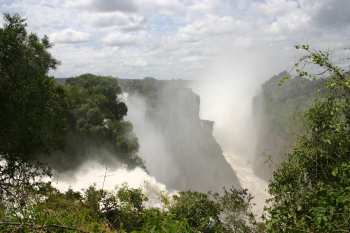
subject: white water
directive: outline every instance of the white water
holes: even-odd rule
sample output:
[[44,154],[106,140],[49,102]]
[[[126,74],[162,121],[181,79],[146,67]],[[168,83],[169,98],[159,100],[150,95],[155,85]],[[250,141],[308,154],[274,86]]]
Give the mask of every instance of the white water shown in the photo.
[[87,162],[79,168],[77,172],[75,172],[73,176],[69,177],[64,176],[60,178],[59,176],[54,179],[54,184],[61,190],[67,190],[68,188],[72,188],[75,190],[81,190],[85,189],[94,184],[95,184],[97,188],[103,188],[107,190],[112,190],[119,186],[127,183],[129,187],[136,188],[144,186],[145,184],[153,186],[158,186],[160,190],[165,191],[166,189],[165,185],[158,183],[156,179],[148,175],[144,170],[140,168],[136,168],[132,170],[129,170],[125,168],[108,168],[106,173],[106,167],[100,164],[93,162]]
[[92,185],[95,185],[97,189],[101,189],[110,191],[114,191],[126,183],[131,188],[141,188],[148,197],[149,201],[145,204],[149,206],[160,207],[161,205],[160,198],[162,194],[168,194],[167,189],[165,185],[157,181],[154,177],[150,176],[141,168],[136,168],[132,170],[129,170],[125,168],[108,168],[96,162],[86,162],[72,175],[68,177],[66,175],[62,177],[56,176],[52,182],[53,186],[57,188],[61,191],[66,191],[70,188],[76,191],[84,191]]
[[224,154],[225,157],[235,171],[241,184],[242,188],[246,188],[254,196],[253,203],[255,204],[254,209],[256,216],[261,216],[262,215],[265,202],[269,197],[267,190],[268,184],[266,181],[255,175],[252,169],[252,165],[250,162],[243,159],[239,156],[232,154]]

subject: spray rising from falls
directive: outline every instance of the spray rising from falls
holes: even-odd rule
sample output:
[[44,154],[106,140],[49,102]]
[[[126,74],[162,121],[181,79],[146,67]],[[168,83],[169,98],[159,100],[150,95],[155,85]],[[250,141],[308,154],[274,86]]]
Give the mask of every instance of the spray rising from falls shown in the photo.
[[[213,93],[221,93],[213,96],[203,93],[208,86],[202,84],[201,87],[196,87],[196,88],[202,99],[202,117],[214,120],[215,124],[214,129],[214,135],[224,152],[224,156],[236,173],[242,188],[247,188],[254,197],[254,202],[256,205],[256,210],[257,214],[261,214],[263,209],[264,203],[268,196],[266,191],[267,187],[267,182],[254,174],[252,162],[254,158],[255,137],[250,120],[250,107],[249,99],[243,99],[239,92],[234,93],[225,93],[221,86],[210,85],[210,88]],[[229,87],[227,82],[225,87]],[[234,90],[234,86],[230,86]],[[234,101],[239,100],[238,103]]]
[[224,152],[226,159],[235,171],[243,188],[247,188],[251,194],[255,197],[253,201],[256,204],[255,209],[257,214],[261,214],[265,205],[265,201],[268,197],[267,188],[267,182],[256,175],[253,170],[253,162],[256,157],[255,149],[256,147],[256,128],[254,124],[253,116],[252,101],[264,79],[268,78],[275,72],[281,69],[276,63],[273,67],[266,62],[273,60],[273,55],[268,56],[266,52],[258,52],[236,51],[236,54],[241,54],[240,58],[226,55],[216,61],[201,75],[201,79],[193,83],[192,88],[201,97],[201,117],[205,119],[209,119],[215,122],[214,131],[214,135]]

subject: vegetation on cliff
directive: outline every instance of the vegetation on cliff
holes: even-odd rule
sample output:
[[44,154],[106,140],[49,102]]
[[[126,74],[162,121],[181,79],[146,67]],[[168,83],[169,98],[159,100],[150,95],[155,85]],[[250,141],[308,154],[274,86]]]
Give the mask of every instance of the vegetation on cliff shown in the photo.
[[308,79],[305,77],[293,77],[287,80],[284,80],[285,77],[292,77],[288,72],[283,72],[268,80],[263,84],[259,93],[254,99],[253,103],[254,119],[257,133],[256,159],[254,162],[254,169],[257,175],[267,180],[271,178],[274,170],[278,168],[281,163],[287,158],[287,152],[292,148],[298,137],[305,132],[304,112],[309,108],[316,98],[321,96],[325,92],[324,87],[324,79]]
[[[117,159],[117,162],[127,164],[129,168],[133,168],[137,166],[143,167],[143,161],[138,157],[137,153],[139,145],[130,122],[124,120],[128,110],[126,104],[119,99],[121,92],[118,82],[115,78],[109,77],[97,76],[88,74],[72,78],[66,80],[63,87],[66,95],[66,101],[68,106],[66,139],[64,149],[51,154],[51,160],[56,162],[56,168],[61,169],[72,169],[88,159],[94,159],[100,162],[106,163],[110,163]],[[67,162],[66,157],[72,157]]]

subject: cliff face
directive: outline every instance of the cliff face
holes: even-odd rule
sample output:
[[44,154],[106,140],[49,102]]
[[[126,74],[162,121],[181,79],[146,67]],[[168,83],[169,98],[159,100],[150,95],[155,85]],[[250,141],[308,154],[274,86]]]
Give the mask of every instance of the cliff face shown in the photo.
[[255,98],[253,102],[253,106],[256,126],[258,130],[257,140],[256,157],[254,167],[256,174],[266,179],[271,178],[273,172],[287,156],[287,153],[296,141],[297,137],[303,133],[304,128],[303,113],[312,103],[318,90],[323,86],[323,80],[310,80],[303,78],[293,78],[281,84],[282,78],[288,74],[284,72],[273,77],[263,84],[261,91]]
[[[128,102],[130,117],[129,119],[133,124],[140,143],[140,156],[145,159],[147,170],[160,181],[164,183],[170,188],[178,190],[215,191],[221,191],[223,186],[232,186],[239,187],[239,182],[234,172],[223,156],[222,150],[212,135],[213,126],[213,122],[199,119],[200,98],[188,88],[186,88],[186,82],[178,81],[161,81],[148,78],[143,80],[120,80],[123,91],[129,93]],[[138,118],[134,116],[138,111],[142,111],[144,115],[143,122]],[[142,131],[149,134],[143,135]],[[153,142],[153,148],[149,148]],[[143,103],[140,105],[140,98]]]

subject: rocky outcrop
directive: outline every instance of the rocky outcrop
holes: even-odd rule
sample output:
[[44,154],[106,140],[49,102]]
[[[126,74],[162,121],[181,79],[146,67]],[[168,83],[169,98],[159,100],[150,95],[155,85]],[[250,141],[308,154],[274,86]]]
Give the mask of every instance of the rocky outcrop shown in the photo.
[[[297,77],[281,82],[285,76],[290,76],[287,72],[282,72],[264,83],[259,94],[255,97],[253,102],[254,118],[257,130],[257,139],[256,158],[254,162],[254,170],[257,175],[267,180],[271,178],[273,172],[287,157],[287,153],[296,141],[297,137],[304,132],[303,112],[311,105],[314,100],[318,90],[322,88],[324,80],[311,80]],[[322,90],[318,93],[322,94],[325,90]]]

